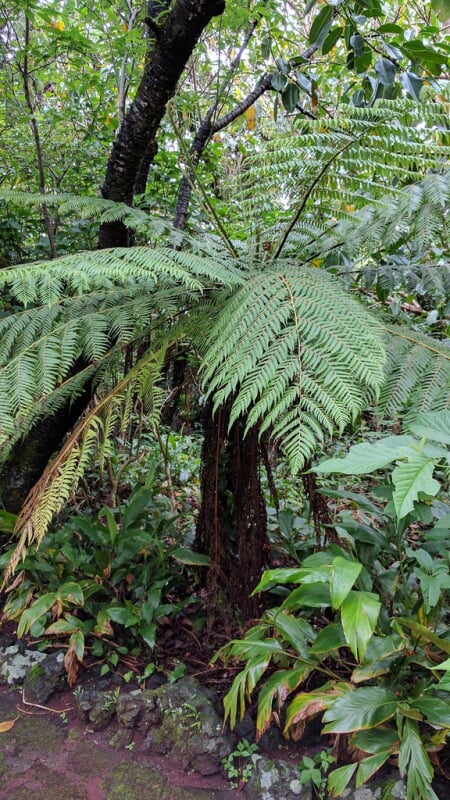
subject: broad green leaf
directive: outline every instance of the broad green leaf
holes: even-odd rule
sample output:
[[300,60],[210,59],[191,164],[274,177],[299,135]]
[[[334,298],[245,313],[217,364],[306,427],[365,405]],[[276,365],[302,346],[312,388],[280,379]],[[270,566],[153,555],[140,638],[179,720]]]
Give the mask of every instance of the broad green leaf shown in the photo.
[[385,86],[391,86],[395,81],[396,71],[395,67],[391,60],[381,57],[375,62],[375,70],[378,76],[379,81]]
[[309,35],[309,43],[314,44],[316,43],[320,45],[324,40],[331,26],[332,21],[333,9],[331,5],[325,5],[314,18]]
[[343,34],[343,29],[339,26],[338,26],[331,29],[326,37],[323,42],[322,47],[322,54],[325,55],[334,47],[339,39]]
[[413,72],[402,72],[400,77],[403,87],[413,99],[418,103],[420,102],[420,93],[422,89],[423,85],[423,79],[421,78]]
[[281,95],[282,102],[285,109],[288,113],[292,113],[296,107],[299,100],[300,93],[298,88],[293,82],[289,82],[282,92]]
[[341,684],[330,681],[319,689],[308,692],[302,692],[296,695],[287,708],[284,732],[286,736],[292,726],[309,719],[328,708],[340,697],[345,693],[352,690],[348,684]]
[[345,599],[359,576],[362,569],[362,564],[339,556],[333,560],[330,585],[331,600],[333,609],[339,609]]
[[290,594],[284,601],[281,606],[282,609],[287,609],[294,611],[302,607],[317,608],[328,606],[331,604],[331,600],[329,587],[323,583],[315,583],[301,586],[290,593]]
[[351,739],[351,745],[366,753],[376,754],[395,749],[395,743],[398,742],[398,733],[395,728],[386,726],[378,726],[380,727],[356,732]]
[[69,647],[72,647],[74,651],[79,662],[81,663],[84,657],[85,641],[84,633],[81,631],[77,631],[72,634],[69,640]]
[[193,566],[207,566],[210,564],[210,560],[209,556],[191,550],[185,547],[179,547],[171,552],[171,557],[181,563]]
[[111,620],[117,623],[124,625],[125,627],[129,627],[136,624],[140,622],[140,617],[133,613],[128,609],[124,607],[108,607],[108,615]]
[[389,749],[388,751],[377,753],[359,762],[356,774],[355,781],[356,788],[358,788],[365,782],[370,779],[373,774],[393,755]]
[[59,587],[56,595],[56,599],[61,601],[63,605],[71,604],[80,606],[84,606],[84,596],[82,588],[78,583],[72,582],[68,582]]
[[337,699],[325,713],[323,719],[326,724],[323,730],[324,733],[349,733],[354,731],[363,730],[378,726],[395,715],[397,708],[397,700],[395,694],[392,690],[382,687],[361,687]]
[[320,631],[309,651],[310,653],[319,655],[325,653],[331,653],[335,650],[346,645],[346,642],[341,623],[331,623]]
[[450,411],[446,410],[436,412],[432,412],[421,415],[412,422],[408,424],[408,429],[418,436],[445,444],[450,445]]
[[258,708],[256,726],[258,732],[266,731],[271,719],[274,701],[276,700],[277,706],[280,709],[285,701],[287,696],[299,686],[311,672],[311,667],[307,664],[303,664],[299,667],[294,669],[276,670],[265,682],[258,696]]
[[362,591],[351,591],[343,603],[341,609],[341,617],[342,625],[347,642],[355,657],[360,661],[362,660],[366,651],[367,647],[375,629],[381,607],[378,596],[373,593]]
[[[432,643],[445,653],[450,655],[450,641],[441,638],[426,626],[419,623],[414,620],[410,620],[402,617],[398,617],[397,621],[411,630],[413,634],[427,641]],[[442,668],[438,665],[437,669]]]
[[142,487],[133,492],[123,514],[122,521],[122,530],[125,531],[130,528],[133,523],[141,516],[153,497],[154,490]]
[[410,457],[417,452],[414,440],[407,436],[390,436],[375,442],[359,444],[351,447],[346,457],[328,459],[313,467],[312,471],[322,474],[340,473],[353,475],[369,474],[388,465],[399,458]]
[[156,641],[156,624],[153,622],[144,622],[139,625],[139,634],[151,650],[154,648]]
[[395,488],[393,496],[393,500],[397,518],[401,520],[414,509],[414,502],[419,498],[419,493],[423,493],[429,496],[435,496],[440,489],[440,483],[432,477],[434,466],[434,460],[428,458],[421,453],[417,453],[405,462],[399,463],[393,471],[392,478]]
[[429,723],[434,726],[450,728],[450,706],[448,702],[431,695],[425,696],[423,696],[411,701],[411,707],[419,710],[426,718]]
[[313,629],[306,621],[299,617],[295,617],[281,610],[273,617],[273,622],[274,626],[297,652],[305,658],[308,651],[308,643],[314,638],[315,634]]
[[17,633],[18,639],[25,633],[27,633],[35,622],[41,619],[53,605],[55,603],[56,595],[55,591],[43,595],[34,602],[31,607],[25,610],[22,615],[18,626]]
[[330,773],[328,777],[328,790],[332,797],[340,797],[356,771],[357,764],[350,764],[337,768]]
[[279,568],[265,571],[261,579],[251,594],[253,595],[269,589],[278,584],[293,583],[298,583],[304,575],[305,570],[298,568]]

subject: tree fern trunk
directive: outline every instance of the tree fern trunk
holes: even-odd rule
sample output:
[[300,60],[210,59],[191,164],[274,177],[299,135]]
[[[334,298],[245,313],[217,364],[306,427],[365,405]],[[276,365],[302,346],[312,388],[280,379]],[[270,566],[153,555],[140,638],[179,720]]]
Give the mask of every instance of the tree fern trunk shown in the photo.
[[250,597],[267,562],[267,524],[265,503],[259,477],[259,445],[257,428],[253,428],[244,440],[242,426],[236,422],[228,434],[229,406],[222,406],[214,416],[209,403],[205,410],[201,481],[202,501],[197,523],[195,542],[196,549],[209,555],[211,562],[205,577],[208,612],[208,627],[210,631],[217,622],[230,629],[235,628],[237,611],[245,621],[255,616],[260,612],[258,600]]

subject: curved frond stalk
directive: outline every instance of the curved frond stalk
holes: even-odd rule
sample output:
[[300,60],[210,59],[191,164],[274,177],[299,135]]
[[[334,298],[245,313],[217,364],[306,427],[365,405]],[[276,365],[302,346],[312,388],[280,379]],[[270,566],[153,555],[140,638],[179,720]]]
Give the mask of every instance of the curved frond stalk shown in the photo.
[[[5,571],[3,583],[12,575],[28,547],[33,543],[40,544],[54,515],[61,510],[75,489],[89,462],[99,445],[113,430],[110,424],[110,418],[114,411],[127,397],[130,391],[137,393],[138,398],[142,398],[150,392],[149,383],[159,380],[168,342],[158,350],[147,352],[120,382],[119,382],[83,416],[53,461],[48,465],[40,479],[29,494],[17,522],[16,529],[19,539]],[[158,420],[164,396],[162,392],[155,388],[152,395],[153,399],[152,420]]]
[[385,417],[402,414],[404,421],[412,420],[421,413],[449,409],[450,405],[450,349],[440,342],[430,337],[404,327],[396,326],[387,326],[388,338],[387,347],[386,378],[379,399],[379,408]]
[[360,412],[364,402],[364,389],[369,387],[377,394],[383,382],[384,349],[382,327],[366,310],[343,291],[337,282],[322,271],[291,266],[283,270],[267,272],[254,276],[226,302],[214,325],[205,357],[204,379],[208,384],[208,394],[213,396],[215,409],[229,398],[234,396],[230,423],[246,415],[246,430],[259,423],[261,434],[268,428],[287,454],[293,472],[300,470],[324,435],[341,429]]

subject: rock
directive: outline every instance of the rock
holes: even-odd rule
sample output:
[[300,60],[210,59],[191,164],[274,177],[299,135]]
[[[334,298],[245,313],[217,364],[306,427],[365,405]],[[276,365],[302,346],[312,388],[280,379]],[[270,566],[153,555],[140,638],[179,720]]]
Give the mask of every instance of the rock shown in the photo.
[[398,772],[394,772],[393,774],[387,777],[375,776],[375,778],[357,789],[351,786],[347,787],[342,793],[340,797],[344,800],[405,800],[406,796],[406,788],[405,783]]
[[49,654],[43,659],[37,663],[33,664],[27,673],[24,682],[24,697],[29,702],[42,705],[46,703],[51,695],[62,685],[62,678],[65,673],[64,660],[64,654],[61,652]]
[[252,774],[244,789],[245,794],[248,800],[290,800],[310,800],[312,793],[311,784],[301,785],[299,773],[296,767],[283,761],[274,761],[259,755],[252,756],[253,768]]
[[222,733],[222,723],[213,706],[213,695],[192,678],[185,678],[175,683],[163,685],[155,690],[147,690],[139,694],[133,692],[135,708],[130,707],[130,699],[119,705],[118,722],[126,726],[136,724],[144,732],[148,732],[143,746],[156,754],[168,755],[178,763],[181,769],[188,770],[192,769],[203,775],[215,774],[222,770],[221,760],[232,751],[232,741],[230,736]]
[[20,683],[24,680],[28,672],[33,665],[42,661],[46,658],[46,654],[38,651],[23,649],[18,645],[0,648],[0,681],[4,681],[10,685]]
[[81,720],[89,724],[90,728],[96,731],[103,730],[115,716],[118,697],[115,692],[100,692],[95,689],[83,689],[78,692],[74,692],[74,697],[78,715]]

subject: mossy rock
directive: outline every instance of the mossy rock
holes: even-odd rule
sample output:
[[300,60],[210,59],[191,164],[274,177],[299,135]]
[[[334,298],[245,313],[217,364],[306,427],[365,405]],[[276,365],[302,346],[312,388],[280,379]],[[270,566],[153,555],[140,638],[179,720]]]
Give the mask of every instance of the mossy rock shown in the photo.
[[140,800],[144,797],[150,797],[154,800],[213,800],[216,796],[214,792],[196,789],[192,792],[182,787],[175,787],[170,784],[159,771],[139,766],[132,766],[125,762],[116,769],[102,782],[101,787],[106,793],[106,800]]
[[46,716],[38,719],[34,716],[30,717],[21,716],[11,730],[2,735],[2,745],[9,743],[14,743],[20,753],[37,752],[42,756],[56,752],[63,744],[65,737],[65,731],[60,721],[50,719]]
[[117,762],[117,754],[97,746],[93,746],[91,742],[87,741],[82,741],[77,744],[74,752],[69,756],[69,765],[71,770],[75,773],[84,776],[94,776],[112,769]]
[[30,784],[14,788],[14,795],[5,794],[5,798],[9,797],[14,800],[61,800],[61,798],[70,798],[70,800],[88,800],[88,796],[86,790],[69,781],[66,775],[52,771],[40,762],[36,762],[33,766]]

